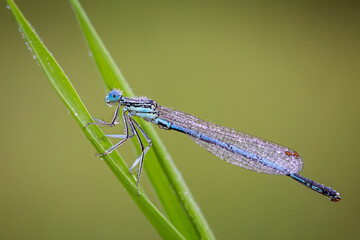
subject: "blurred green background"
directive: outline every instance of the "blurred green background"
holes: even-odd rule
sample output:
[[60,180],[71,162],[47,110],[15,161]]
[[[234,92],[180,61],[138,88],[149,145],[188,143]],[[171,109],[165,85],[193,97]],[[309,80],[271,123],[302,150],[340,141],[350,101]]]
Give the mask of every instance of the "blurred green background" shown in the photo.
[[[157,129],[218,239],[348,239],[360,236],[359,186],[360,148],[360,23],[359,6],[345,2],[309,1],[113,1],[81,1],[96,29],[132,87],[135,93],[152,98],[162,105],[172,107],[198,116],[203,119],[227,126],[289,146],[301,154],[305,164],[302,175],[330,186],[339,191],[343,200],[337,204],[285,177],[260,174],[229,165],[199,147],[184,135]],[[158,235],[104,163],[94,155],[95,151],[55,93],[41,70],[32,57],[19,33],[14,19],[3,0],[0,5],[1,38],[0,43],[1,88],[0,93],[1,112],[0,207],[0,239],[159,239]],[[17,4],[65,71],[92,115],[109,120],[114,112],[103,101],[106,92],[69,3],[65,1],[33,1],[17,0]],[[130,165],[137,156],[130,143],[118,150]],[[143,176],[141,184],[154,202],[158,202],[147,178]],[[121,125],[114,132],[123,132]]]

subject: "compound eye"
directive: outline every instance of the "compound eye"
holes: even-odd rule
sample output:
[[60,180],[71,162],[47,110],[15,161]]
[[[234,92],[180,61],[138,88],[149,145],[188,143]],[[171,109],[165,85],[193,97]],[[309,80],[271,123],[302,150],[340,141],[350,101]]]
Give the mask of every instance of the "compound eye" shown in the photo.
[[119,101],[122,95],[120,94],[122,93],[117,90],[112,90],[105,98],[106,103],[111,104],[113,104]]
[[110,92],[109,95],[109,100],[112,102],[118,101],[120,97],[120,93],[116,90],[114,90]]

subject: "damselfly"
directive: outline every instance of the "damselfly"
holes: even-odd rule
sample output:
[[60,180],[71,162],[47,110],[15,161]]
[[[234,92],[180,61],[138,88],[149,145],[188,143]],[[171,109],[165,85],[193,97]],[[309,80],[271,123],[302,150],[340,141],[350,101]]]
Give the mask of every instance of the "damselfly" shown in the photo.
[[[110,106],[117,105],[112,121],[108,123],[97,119],[93,122],[86,125],[87,126],[91,124],[114,126],[118,123],[119,114],[122,106],[122,117],[125,128],[125,135],[105,135],[114,138],[122,138],[123,140],[113,146],[99,156],[105,155],[110,153],[129,139],[135,136],[137,137],[141,150],[141,155],[135,161],[128,171],[132,171],[139,163],[136,186],[138,186],[144,161],[144,157],[146,153],[152,145],[150,137],[146,133],[134,119],[133,117],[139,117],[144,119],[157,125],[162,129],[178,131],[187,135],[200,146],[222,159],[234,165],[259,172],[276,175],[286,175],[307,187],[319,193],[329,197],[331,201],[337,202],[341,200],[339,193],[331,188],[318,183],[304,177],[298,174],[302,169],[303,165],[300,155],[296,152],[284,146],[225,127],[201,120],[194,116],[169,108],[160,106],[154,101],[145,97],[134,98],[124,97],[121,91],[117,90],[112,90],[105,98],[106,104]],[[142,142],[139,132],[139,130],[149,144],[146,148]]]

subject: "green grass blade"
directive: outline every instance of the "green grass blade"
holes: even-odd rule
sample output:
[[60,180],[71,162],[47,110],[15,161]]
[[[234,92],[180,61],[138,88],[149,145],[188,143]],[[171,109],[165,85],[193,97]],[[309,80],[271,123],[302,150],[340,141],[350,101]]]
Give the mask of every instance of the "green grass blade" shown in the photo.
[[[188,239],[215,239],[213,234],[192,195],[181,176],[162,142],[153,127],[143,121],[139,121],[142,127],[152,139],[153,143],[152,149],[157,158],[151,158],[151,151],[147,154],[144,166],[151,182],[170,220],[179,231]],[[103,44],[81,6],[77,0],[70,0],[76,13],[88,44],[96,63],[108,89],[119,89],[123,90],[126,96],[134,96],[128,84]]]
[[[91,117],[84,106],[72,85],[54,58],[42,43],[35,32],[16,5],[12,0],[7,1],[23,35],[42,69],[57,93],[81,128],[89,140],[98,152],[103,152],[111,146],[110,142],[96,125],[92,125],[87,128],[82,127],[87,123],[92,121]],[[128,173],[128,168],[115,150],[113,153],[103,157],[104,160],[125,188],[140,209],[152,224],[163,239],[183,239],[182,235],[173,226],[149,200],[144,194],[137,196],[137,190],[134,177]]]

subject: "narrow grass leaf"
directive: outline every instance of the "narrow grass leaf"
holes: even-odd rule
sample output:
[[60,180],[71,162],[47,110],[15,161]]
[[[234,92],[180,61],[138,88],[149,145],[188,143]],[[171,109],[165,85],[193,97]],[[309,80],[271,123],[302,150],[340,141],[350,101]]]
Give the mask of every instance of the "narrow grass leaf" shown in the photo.
[[[98,152],[103,152],[111,146],[110,142],[99,128],[95,124],[84,129],[84,125],[92,121],[91,117],[84,106],[72,85],[63,71],[49,51],[45,47],[35,32],[16,5],[13,0],[7,0],[10,8],[28,45],[48,79],[63,102],[82,130]],[[163,239],[183,239],[182,235],[174,227],[149,200],[144,193],[137,197],[137,190],[134,177],[128,173],[128,168],[115,150],[114,152],[103,157],[104,160],[122,184],[139,208],[151,223]]]

